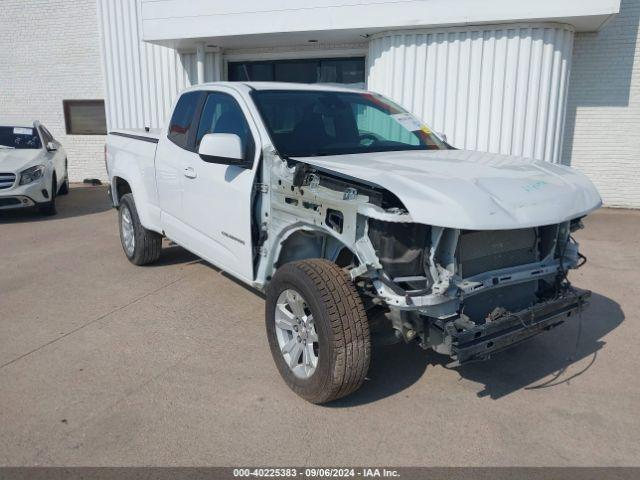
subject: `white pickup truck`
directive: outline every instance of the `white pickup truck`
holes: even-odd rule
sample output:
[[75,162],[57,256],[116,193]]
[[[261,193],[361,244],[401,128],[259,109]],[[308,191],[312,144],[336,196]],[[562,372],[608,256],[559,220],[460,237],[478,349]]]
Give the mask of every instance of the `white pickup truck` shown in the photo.
[[369,367],[372,340],[413,342],[452,357],[454,366],[487,358],[492,354],[560,324],[585,306],[591,293],[571,287],[566,272],[584,262],[571,233],[582,226],[580,219],[602,205],[597,190],[585,176],[569,168],[540,161],[454,149],[411,114],[379,94],[337,87],[271,83],[217,83],[194,86],[178,96],[168,125],[159,132],[116,130],[107,137],[106,158],[112,202],[119,210],[120,234],[125,255],[137,266],[157,261],[164,236],[266,294],[266,332],[276,366],[290,388],[310,402],[323,403],[348,395],[360,387]]

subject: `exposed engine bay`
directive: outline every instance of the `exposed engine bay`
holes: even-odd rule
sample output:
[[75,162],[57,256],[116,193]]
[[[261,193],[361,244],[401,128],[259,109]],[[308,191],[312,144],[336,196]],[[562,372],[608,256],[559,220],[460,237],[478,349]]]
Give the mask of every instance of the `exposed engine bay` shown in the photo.
[[296,159],[280,158],[275,151],[264,151],[265,167],[254,198],[256,216],[254,233],[256,286],[262,288],[281,264],[306,258],[327,258],[347,270],[366,302],[373,330],[391,332],[394,339],[407,342],[416,341],[423,347],[451,356],[456,364],[487,358],[491,354],[558,325],[583,308],[591,293],[577,290],[567,281],[567,272],[586,263],[571,233],[583,226],[579,217],[556,224],[501,230],[469,230],[416,223],[399,198],[384,188],[317,167]]

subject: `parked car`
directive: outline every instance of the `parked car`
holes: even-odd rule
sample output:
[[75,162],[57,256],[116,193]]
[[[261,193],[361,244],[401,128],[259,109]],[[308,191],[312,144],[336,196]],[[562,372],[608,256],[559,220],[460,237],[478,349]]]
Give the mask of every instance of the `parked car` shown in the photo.
[[529,159],[454,149],[415,117],[381,95],[346,88],[274,83],[218,83],[194,86],[178,96],[168,125],[160,131],[116,130],[107,135],[106,156],[112,202],[119,210],[120,235],[125,255],[133,264],[144,265],[158,260],[164,236],[266,294],[266,329],[270,348],[278,370],[291,389],[310,402],[323,403],[348,395],[361,387],[369,366],[372,339],[392,337],[452,356],[454,366],[478,360],[563,323],[586,306],[591,292],[574,289],[567,280],[567,271],[583,264],[583,258],[571,233],[581,227],[581,218],[602,205],[598,191],[584,175],[567,167]]
[[56,196],[67,194],[69,190],[68,167],[66,154],[62,146],[39,121],[11,122],[0,122],[0,211],[30,207],[37,207],[43,214],[50,215],[56,214]]

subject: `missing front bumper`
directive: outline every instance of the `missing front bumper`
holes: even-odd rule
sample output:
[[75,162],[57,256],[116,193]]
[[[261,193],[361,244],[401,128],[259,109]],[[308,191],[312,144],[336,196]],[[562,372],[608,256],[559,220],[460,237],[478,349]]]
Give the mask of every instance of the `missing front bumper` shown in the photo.
[[454,361],[450,366],[454,367],[476,361],[488,359],[491,354],[504,350],[522,342],[544,331],[554,328],[573,316],[584,308],[588,303],[591,295],[590,291],[572,288],[564,291],[555,299],[540,303],[516,313],[511,313],[497,320],[459,331],[449,327],[446,333],[450,336],[451,348],[451,355]]

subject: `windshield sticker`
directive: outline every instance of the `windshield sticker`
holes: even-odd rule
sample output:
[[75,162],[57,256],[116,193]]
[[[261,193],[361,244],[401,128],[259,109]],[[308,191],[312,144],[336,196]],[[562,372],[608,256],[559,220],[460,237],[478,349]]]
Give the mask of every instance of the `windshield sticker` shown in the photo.
[[423,126],[420,121],[419,121],[414,117],[410,114],[406,113],[399,114],[395,114],[390,116],[404,128],[409,131],[416,131],[421,130]]
[[29,135],[29,136],[33,135],[33,130],[32,128],[14,127],[13,132],[14,135]]

